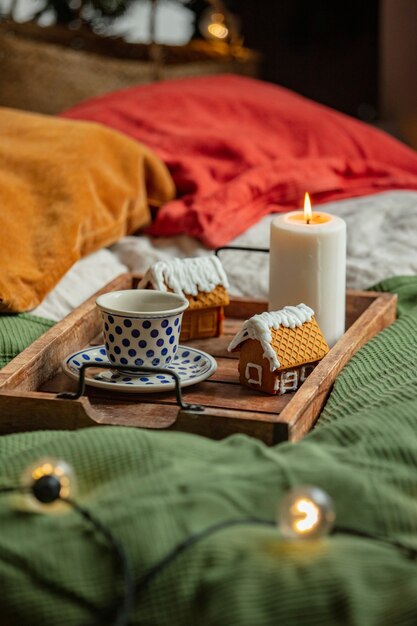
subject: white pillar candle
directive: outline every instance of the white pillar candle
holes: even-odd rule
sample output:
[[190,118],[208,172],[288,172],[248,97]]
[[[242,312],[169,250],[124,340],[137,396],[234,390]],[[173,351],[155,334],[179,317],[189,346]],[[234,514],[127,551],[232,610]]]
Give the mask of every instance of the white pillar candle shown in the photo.
[[346,224],[341,218],[319,211],[306,216],[302,210],[276,216],[271,225],[269,310],[273,311],[281,309],[285,306],[303,303],[315,310],[316,318],[329,346],[332,347],[343,334],[345,330],[346,266]]

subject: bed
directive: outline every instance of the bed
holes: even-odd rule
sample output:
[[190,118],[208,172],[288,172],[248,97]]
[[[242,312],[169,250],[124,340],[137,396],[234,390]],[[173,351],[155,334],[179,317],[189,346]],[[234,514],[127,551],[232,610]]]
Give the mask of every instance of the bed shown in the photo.
[[[417,271],[417,256],[415,252],[417,243],[417,191],[389,191],[369,196],[326,203],[321,208],[344,218],[347,224],[348,239],[347,258],[347,287],[351,289],[366,289],[387,278],[398,275],[415,275]],[[77,262],[43,301],[32,313],[57,322],[103,285],[125,271],[143,274],[152,262],[177,257],[189,257],[213,253],[195,239],[185,235],[156,238],[142,234],[123,238],[111,247],[96,252]],[[268,299],[269,263],[267,255],[259,253],[246,254],[225,250],[221,255],[231,286],[231,293],[240,296]],[[274,215],[263,217],[260,222],[229,242],[230,246],[241,246],[268,248],[270,223]]]
[[[152,223],[145,233],[121,238],[111,246],[79,261],[33,313],[57,321],[110,278],[124,270],[144,272],[151,262],[169,257],[204,255],[225,244],[267,248],[269,244],[269,225],[274,213],[300,208],[305,191],[310,191],[315,204],[344,217],[348,228],[348,287],[364,289],[390,276],[415,273],[417,262],[413,253],[417,191],[417,159],[414,152],[384,133],[278,87],[234,75],[167,82],[130,89],[86,101],[63,113],[65,119],[98,122],[150,147],[166,164],[177,188],[176,196],[152,213]],[[235,295],[267,297],[268,261],[265,255],[239,255],[225,251],[222,256]]]
[[[167,166],[180,194],[152,210],[152,224],[137,234],[133,228],[117,231],[107,243],[88,250],[79,245],[76,258],[30,311],[2,315],[2,319],[31,318],[51,324],[61,319],[106,282],[124,271],[144,272],[153,260],[210,254],[222,244],[268,247],[270,221],[276,212],[299,208],[304,191],[310,190],[316,204],[345,218],[348,228],[348,287],[364,289],[379,282],[377,289],[395,291],[399,296],[399,320],[365,346],[341,373],[316,429],[299,444],[270,447],[240,435],[219,443],[180,433],[159,433],[119,428],[84,429],[75,433],[43,431],[4,437],[0,440],[0,486],[16,485],[25,466],[39,457],[66,458],[76,469],[79,501],[115,533],[131,560],[136,588],[136,604],[129,623],[157,626],[268,626],[275,623],[298,626],[374,626],[414,626],[417,616],[415,562],[417,551],[417,452],[415,444],[417,319],[417,259],[415,253],[417,202],[417,155],[386,135],[273,86],[234,77],[182,81],[130,90],[84,103],[65,113],[63,118],[98,122],[147,144]],[[2,615],[6,624],[64,624],[68,626],[111,622],[123,590],[115,564],[102,544],[73,511],[61,516],[17,514],[11,500],[0,499],[0,581],[3,592]],[[317,484],[333,497],[336,508],[336,531],[320,543],[285,543],[276,528],[276,506],[291,486]],[[267,297],[268,256],[225,251],[221,254],[234,294]],[[85,235],[85,215],[90,218],[88,235],[96,226],[86,204],[79,238]],[[155,183],[157,162],[141,170]],[[136,157],[131,143],[123,147],[127,164]],[[265,117],[254,111],[261,101]],[[232,133],[225,136],[225,127],[230,121]]]

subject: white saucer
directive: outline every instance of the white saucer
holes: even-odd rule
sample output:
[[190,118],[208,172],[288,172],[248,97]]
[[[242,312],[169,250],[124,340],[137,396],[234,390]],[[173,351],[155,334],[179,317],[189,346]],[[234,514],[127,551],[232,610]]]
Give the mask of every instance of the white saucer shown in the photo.
[[[175,388],[174,379],[168,375],[144,373],[131,374],[102,369],[89,368],[85,372],[85,384],[95,387],[116,390],[126,393],[152,393],[171,390]],[[217,370],[217,363],[213,357],[203,351],[179,345],[175,358],[166,368],[174,371],[180,376],[182,388],[201,382],[211,376]],[[63,370],[71,379],[79,380],[79,371],[83,363],[109,363],[104,346],[94,346],[81,350],[66,357],[62,364]]]

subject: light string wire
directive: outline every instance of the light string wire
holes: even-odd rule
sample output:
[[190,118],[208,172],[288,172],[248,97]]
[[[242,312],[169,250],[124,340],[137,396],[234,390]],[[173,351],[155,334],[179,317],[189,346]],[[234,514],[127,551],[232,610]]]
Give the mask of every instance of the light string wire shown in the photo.
[[182,554],[196,544],[208,537],[220,531],[233,526],[258,524],[257,525],[277,526],[275,521],[271,521],[254,518],[223,520],[192,534],[178,544],[165,556],[159,561],[149,568],[141,578],[136,586],[136,595],[141,594],[158,575]]
[[[58,496],[57,501],[65,503],[77,513],[103,537],[111,549],[117,560],[121,571],[123,584],[123,597],[121,602],[117,601],[116,614],[111,626],[127,626],[131,614],[135,605],[135,587],[133,569],[124,548],[107,526],[87,509],[83,507],[71,498],[65,498]],[[17,493],[24,494],[33,494],[32,487],[16,486],[4,486],[0,488],[0,495]]]
[[133,569],[126,552],[124,548],[107,526],[105,525],[87,509],[81,506],[73,500],[68,498],[61,498],[62,501],[66,503],[75,511],[81,515],[83,519],[102,535],[112,549],[115,556],[119,564],[122,575],[123,587],[124,592],[122,602],[118,604],[116,616],[113,626],[124,626],[128,624],[129,617],[133,610],[135,605],[135,586]]
[[[276,521],[258,519],[256,518],[247,518],[221,521],[191,535],[177,545],[165,556],[148,570],[141,578],[136,586],[136,596],[139,596],[160,573],[165,569],[178,557],[196,544],[210,536],[220,531],[233,526],[254,524],[271,527],[276,527]],[[417,548],[411,547],[389,538],[368,533],[366,531],[339,526],[335,526],[329,535],[343,535],[343,534],[379,542],[401,551],[405,556],[411,560],[417,560]],[[293,543],[298,540],[288,540],[289,543]],[[306,541],[304,538],[299,541]]]
[[[98,531],[105,539],[111,547],[118,559],[123,576],[124,595],[122,603],[118,608],[116,618],[112,626],[127,626],[130,615],[135,605],[135,600],[152,582],[156,578],[180,556],[201,541],[223,530],[234,526],[253,525],[276,527],[276,521],[250,518],[223,520],[192,534],[176,545],[163,557],[146,571],[135,586],[132,567],[122,546],[107,527],[89,511],[71,499],[59,498],[59,500],[68,504]],[[362,530],[347,528],[339,525],[333,528],[330,535],[344,534],[380,542],[402,552],[404,556],[412,560],[417,560],[417,549],[390,538],[372,534]],[[32,489],[23,487],[6,486],[0,488],[0,494],[21,493],[29,493]]]

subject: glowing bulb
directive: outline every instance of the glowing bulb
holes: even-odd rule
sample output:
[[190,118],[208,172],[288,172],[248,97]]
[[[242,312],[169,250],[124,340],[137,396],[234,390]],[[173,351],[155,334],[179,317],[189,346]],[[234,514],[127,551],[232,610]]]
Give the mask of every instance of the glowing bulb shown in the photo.
[[229,31],[227,27],[224,24],[220,23],[213,23],[208,26],[208,30],[209,36],[210,34],[213,39],[224,39],[228,37]]
[[304,201],[304,218],[307,224],[311,224],[310,223],[312,219],[312,208],[309,194],[306,191]]
[[21,484],[25,489],[24,495],[20,497],[18,504],[19,508],[37,512],[61,512],[68,509],[64,502],[65,499],[73,498],[76,492],[76,484],[75,475],[72,467],[62,460],[51,458],[45,458],[38,460],[25,470],[21,480]]
[[294,517],[294,527],[297,532],[301,534],[311,532],[318,523],[319,522],[320,512],[319,508],[311,501],[305,498],[299,498],[294,504],[291,511]]
[[330,532],[333,526],[335,519],[335,514],[332,500],[328,494],[318,487],[310,486],[303,486],[291,490],[284,496],[280,504],[278,512],[278,523],[282,536],[286,539],[310,539],[322,537]]
[[209,7],[203,13],[199,21],[199,28],[201,33],[204,38],[214,40],[225,40],[229,35],[229,29],[226,23],[226,18],[224,14]]

